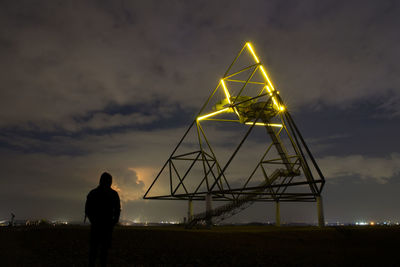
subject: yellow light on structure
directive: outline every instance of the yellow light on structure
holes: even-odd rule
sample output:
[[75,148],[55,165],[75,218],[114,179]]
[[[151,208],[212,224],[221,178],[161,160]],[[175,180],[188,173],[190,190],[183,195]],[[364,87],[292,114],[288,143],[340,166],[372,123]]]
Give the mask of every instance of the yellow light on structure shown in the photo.
[[271,87],[272,91],[273,91],[275,90],[268,76],[265,71],[263,66],[261,65],[260,67],[261,71],[263,74],[265,78],[268,82]]
[[221,83],[225,93],[227,99],[229,104],[231,104],[230,96],[229,92],[226,87],[225,83],[223,79],[221,79]]
[[253,56],[255,61],[257,62],[255,63],[260,63],[260,62],[253,49],[252,48],[251,44],[248,42],[247,41],[247,46]]
[[[229,104],[232,104],[230,98],[230,94],[227,88],[223,79],[221,79],[221,83],[225,93],[227,99]],[[240,117],[240,116],[235,106],[234,109],[233,107],[235,113]]]
[[[263,75],[268,82],[271,87],[272,91],[274,91],[275,90],[263,66],[261,65],[260,64],[260,68],[263,74]],[[248,48],[253,56],[253,57],[256,62],[256,63],[260,63],[260,62],[253,49],[250,43],[251,42],[247,42],[246,44]],[[268,92],[270,92],[270,88],[268,86],[267,88]]]
[[282,111],[286,110],[284,109],[286,108],[282,105],[279,105],[275,97],[276,96],[272,96],[272,98],[274,105],[275,106],[277,110]]
[[218,114],[229,111],[230,108],[224,108],[224,109],[214,112],[208,114],[197,118],[197,120],[202,120]]
[[279,110],[279,106],[274,96],[272,96],[272,98],[274,105],[278,107]]
[[[250,42],[247,42],[246,45],[253,57],[261,71],[266,81],[264,88],[268,92],[272,99],[275,109],[279,111],[284,111],[286,107],[279,105],[275,95],[275,90],[265,70],[257,56]],[[224,112],[235,112],[239,118],[241,117],[235,105],[232,103],[230,94],[224,79],[221,79],[220,82],[227,100],[230,106],[202,116],[197,117],[197,121],[203,120]],[[282,127],[282,124],[268,124],[257,122],[255,125],[263,126]],[[244,124],[250,125],[254,124],[252,123],[252,122],[248,122]],[[276,93],[280,93],[276,91]]]
[[[255,125],[260,126],[265,126],[278,127],[280,128],[284,126],[281,124],[275,124],[271,123],[267,124],[266,123],[256,122]],[[255,123],[251,122],[247,122],[244,124],[248,125],[252,125]]]
[[371,226],[375,225],[375,222],[371,221],[370,224]]

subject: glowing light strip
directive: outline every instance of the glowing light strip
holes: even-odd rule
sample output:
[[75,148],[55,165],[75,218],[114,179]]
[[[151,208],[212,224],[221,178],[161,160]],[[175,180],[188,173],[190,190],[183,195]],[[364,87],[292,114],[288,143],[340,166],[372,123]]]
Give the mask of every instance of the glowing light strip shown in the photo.
[[[261,65],[260,64],[260,68],[264,76],[268,82],[271,87],[272,91],[274,91],[275,90],[273,85],[268,76],[266,73],[266,72],[263,66]],[[252,54],[256,62],[256,63],[260,63],[260,62],[253,49],[250,43],[251,42],[248,42],[246,43],[248,48]],[[267,88],[269,92],[269,88],[267,86]]]
[[[255,125],[262,126],[267,126],[276,127],[280,127],[280,128],[284,126],[281,124],[268,124],[264,123],[256,122]],[[244,124],[249,125],[253,125],[253,122],[247,122]]]
[[215,115],[218,114],[228,111],[231,108],[224,108],[224,109],[211,113],[208,114],[197,118],[197,120],[202,120],[204,119]]
[[274,105],[276,105],[279,109],[279,106],[274,96],[272,96],[272,101],[273,99]]
[[273,91],[275,90],[271,82],[264,69],[262,65],[261,64],[260,68],[264,76],[268,82],[271,87],[272,91]]
[[[223,79],[221,79],[221,82],[226,96],[229,104],[232,104],[230,99],[230,95],[228,90]],[[236,113],[239,118],[240,118],[240,116],[235,106],[233,109],[235,113]]]
[[285,109],[285,107],[280,105],[279,105],[274,96],[272,96],[272,101],[273,99],[274,104],[279,111],[284,111]]
[[224,90],[226,97],[229,103],[230,104],[231,104],[230,95],[226,87],[225,83],[223,79],[221,79],[222,86]]
[[260,62],[252,48],[251,44],[248,42],[247,41],[247,46],[250,51],[252,54],[256,62],[256,63],[260,63]]

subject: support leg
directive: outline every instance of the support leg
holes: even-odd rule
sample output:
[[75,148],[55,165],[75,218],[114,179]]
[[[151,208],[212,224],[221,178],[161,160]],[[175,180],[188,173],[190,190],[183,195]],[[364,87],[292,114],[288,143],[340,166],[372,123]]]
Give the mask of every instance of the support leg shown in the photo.
[[276,203],[276,219],[275,223],[276,221],[276,226],[280,226],[281,225],[280,220],[280,205],[279,201],[274,202]]
[[316,198],[317,202],[318,221],[318,226],[321,227],[325,226],[324,216],[323,209],[322,197],[321,196],[317,196]]
[[206,197],[206,209],[207,225],[209,227],[211,227],[212,223],[212,216],[211,212],[212,208],[212,196],[211,194],[207,194]]

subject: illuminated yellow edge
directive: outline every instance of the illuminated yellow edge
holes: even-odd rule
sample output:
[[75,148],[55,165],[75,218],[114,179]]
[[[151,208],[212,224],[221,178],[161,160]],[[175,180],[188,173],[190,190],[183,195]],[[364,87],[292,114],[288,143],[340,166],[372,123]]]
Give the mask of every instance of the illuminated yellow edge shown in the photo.
[[[269,84],[264,87],[267,89],[268,93],[271,93],[276,90],[275,89],[264,68],[262,64],[260,64],[259,68],[260,68],[263,75]],[[256,62],[256,63],[260,63],[260,62],[251,45],[250,42],[247,42],[246,44],[253,57]],[[282,106],[280,106],[275,98],[275,96],[272,96],[272,99],[274,104],[277,108],[279,111],[283,111],[286,109]]]
[[[230,98],[230,94],[227,88],[223,79],[221,79],[221,83],[223,88],[229,104],[232,104]],[[240,116],[236,108],[234,107],[233,109],[235,113],[236,113],[239,118],[240,118]]]
[[263,65],[260,65],[260,67],[261,71],[265,78],[268,82],[268,83],[270,86],[273,92],[274,91],[275,91],[274,87],[269,78],[267,74],[266,73],[265,69],[264,69]]
[[253,49],[252,48],[251,44],[249,43],[251,42],[248,42],[246,43],[248,48],[252,54],[256,62],[256,63],[260,63],[260,62]]
[[[272,95],[272,91],[276,91],[275,90],[262,64],[260,64],[260,68],[264,76],[268,83],[265,87],[270,94]],[[224,112],[228,112],[230,108],[227,108],[211,113],[205,115],[197,118],[197,120],[202,120],[210,117]],[[223,79],[221,79],[221,83],[225,94],[229,104],[231,104],[230,95],[230,94],[227,88]],[[253,49],[249,41],[246,44],[252,55],[256,63],[261,63],[260,62]],[[272,96],[272,101],[273,99],[274,104],[278,109],[278,110],[282,111],[286,110],[284,106],[280,106],[274,96]],[[280,124],[268,124],[269,126],[276,127],[282,127],[282,125]],[[267,124],[261,123],[257,123],[254,125],[259,125],[264,126]],[[240,117],[235,107],[234,109],[235,113]],[[248,124],[252,124],[251,122],[249,123],[245,123]]]
[[[273,92],[275,90],[273,85],[268,76],[262,64],[260,64],[260,68],[265,78],[268,82]],[[247,46],[253,56],[253,57],[256,62],[256,63],[260,63],[260,62],[252,47],[250,42],[246,42]],[[268,87],[267,89],[269,89]]]
[[[280,128],[284,126],[281,124],[268,124],[264,123],[256,122],[255,125],[262,126],[267,126],[276,127],[280,127]],[[253,122],[247,122],[244,124],[249,125],[253,125]]]
[[229,103],[230,104],[231,104],[229,91],[227,89],[225,83],[223,79],[221,79],[221,83],[227,99]]
[[209,117],[225,112],[229,111],[230,108],[224,108],[224,109],[210,113],[203,116],[197,118],[197,120],[202,120]]

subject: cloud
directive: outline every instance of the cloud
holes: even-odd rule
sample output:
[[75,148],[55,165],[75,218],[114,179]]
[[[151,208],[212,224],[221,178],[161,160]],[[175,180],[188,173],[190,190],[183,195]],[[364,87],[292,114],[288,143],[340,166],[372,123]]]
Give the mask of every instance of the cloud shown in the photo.
[[[111,104],[119,106],[150,102],[156,98],[168,104],[179,103],[185,107],[198,108],[218,81],[238,49],[248,39],[253,40],[256,50],[270,71],[273,80],[291,109],[306,105],[326,104],[345,108],[354,101],[372,97],[378,97],[391,89],[398,99],[400,81],[398,76],[399,68],[396,60],[398,35],[393,23],[397,17],[397,7],[370,1],[360,6],[357,1],[346,3],[312,1],[294,5],[284,5],[279,2],[255,2],[245,7],[228,2],[209,3],[175,2],[164,5],[157,2],[120,2],[101,4],[97,2],[63,3],[44,2],[33,5],[28,2],[7,4],[1,8],[1,58],[0,127],[32,125],[49,130],[112,127],[114,119],[125,125],[132,120],[120,114],[113,118],[101,118],[102,111]],[[88,125],[76,126],[75,119],[94,111],[99,112],[98,118],[88,121]],[[392,114],[398,114],[398,105],[382,106]]]
[[[13,152],[8,150],[0,150],[0,156],[4,165],[2,170],[6,175],[2,178],[0,193],[4,198],[17,199],[31,198],[38,200],[14,206],[21,219],[36,212],[45,213],[41,209],[48,210],[46,217],[51,219],[54,214],[50,211],[57,210],[54,206],[58,204],[58,210],[63,209],[62,205],[69,206],[73,203],[80,203],[80,209],[71,212],[70,218],[79,219],[83,215],[85,198],[89,191],[97,186],[102,172],[107,171],[113,175],[115,185],[119,188],[121,200],[125,203],[139,200],[154,178],[154,174],[168,155],[165,150],[158,152],[162,155],[158,156],[156,151],[142,151],[138,150],[111,152],[100,152],[77,156],[55,155],[40,153],[30,153],[26,154]],[[5,214],[9,205],[4,202],[2,210]],[[37,204],[45,201],[46,205]],[[146,174],[143,170],[148,170]]]
[[130,201],[141,199],[144,194],[145,186],[144,182],[139,179],[135,170],[126,168],[128,169],[119,169],[112,172],[114,179],[113,183],[113,187],[119,194],[121,201],[125,202]]
[[330,156],[318,159],[317,161],[326,178],[346,177],[357,176],[363,179],[371,178],[375,180],[379,183],[387,183],[392,178],[400,173],[400,154],[396,153],[393,153],[389,156],[384,158],[374,157],[368,157],[361,155],[352,155],[340,157],[336,156]]
[[375,117],[391,118],[400,116],[400,108],[399,110],[400,104],[400,95],[395,92],[393,92],[389,91],[378,108],[381,112],[380,113],[375,115]]
[[90,184],[96,185],[102,171],[110,170],[111,174],[115,173],[116,181],[120,178],[122,182],[118,183],[122,189],[125,185],[132,188],[138,183],[137,190],[142,190],[143,182],[147,187],[153,181],[148,177],[153,175],[150,170],[159,168],[165,162],[172,150],[171,144],[178,142],[176,132],[183,133],[183,128],[153,131],[128,131],[116,134],[88,135],[76,137],[56,136],[46,140],[33,137],[9,136],[2,136],[1,141],[12,145],[11,149],[1,148],[0,155],[4,166],[3,171],[8,175],[1,181],[8,186],[2,186],[0,191],[4,193],[11,192],[21,192],[19,187],[23,186],[26,194],[38,194],[44,197],[49,195],[64,196],[75,195],[75,189],[80,192],[90,189]]
[[145,115],[137,113],[128,115],[117,114],[111,115],[103,113],[97,113],[87,122],[86,122],[84,126],[91,129],[98,129],[115,127],[122,126],[130,126],[144,124],[150,124],[159,117],[156,114],[152,115]]

